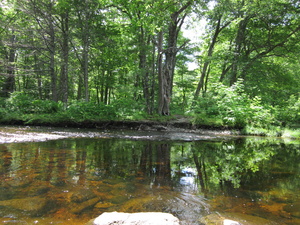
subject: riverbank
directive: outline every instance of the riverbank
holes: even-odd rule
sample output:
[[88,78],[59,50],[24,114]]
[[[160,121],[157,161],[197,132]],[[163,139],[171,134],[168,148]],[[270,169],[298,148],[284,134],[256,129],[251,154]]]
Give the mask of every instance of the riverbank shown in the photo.
[[4,121],[0,121],[0,126],[16,127],[20,127],[21,131],[14,132],[10,134],[4,131],[0,135],[0,143],[12,142],[25,140],[42,141],[52,139],[57,139],[70,137],[70,135],[65,136],[60,134],[48,134],[44,135],[40,134],[35,136],[26,137],[26,134],[17,134],[28,127],[32,128],[37,127],[42,127],[52,129],[52,128],[59,129],[96,129],[97,131],[105,131],[109,130],[114,131],[120,131],[124,130],[131,131],[160,132],[198,133],[206,135],[222,135],[257,136],[280,137],[295,139],[300,138],[300,129],[292,129],[276,127],[269,129],[256,128],[247,126],[243,128],[235,127],[223,126],[212,123],[210,124],[196,124],[191,117],[178,115],[167,117],[151,118],[147,119],[133,120],[128,119],[124,120],[71,120],[67,118],[64,120],[63,118],[57,119],[56,116],[53,120],[48,114],[48,117],[43,116],[43,119],[25,120],[16,120],[16,119]]
[[91,128],[75,127],[62,127],[40,126],[20,126],[12,125],[0,126],[0,143],[33,142],[37,142],[62,139],[71,138],[119,138],[137,140],[177,140],[184,141],[207,140],[219,138],[230,138],[238,135],[238,131],[216,129],[190,128],[188,130],[184,124],[171,124],[151,123],[147,122],[141,123],[117,123],[113,122],[109,124],[105,124],[105,127],[95,127]]

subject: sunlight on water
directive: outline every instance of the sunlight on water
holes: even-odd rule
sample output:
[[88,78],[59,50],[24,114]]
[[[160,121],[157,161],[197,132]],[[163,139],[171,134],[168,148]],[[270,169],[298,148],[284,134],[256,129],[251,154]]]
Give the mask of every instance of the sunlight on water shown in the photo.
[[[279,140],[246,138],[221,140],[217,139],[197,141],[172,141],[172,137],[164,141],[115,138],[78,138],[32,143],[0,144],[0,222],[7,224],[84,224],[104,212],[120,211],[125,212],[142,212],[147,211],[168,212],[178,217],[185,224],[212,224],[225,219],[239,221],[243,224],[300,224],[299,159],[299,143],[285,143]],[[124,135],[134,136],[130,133]]]

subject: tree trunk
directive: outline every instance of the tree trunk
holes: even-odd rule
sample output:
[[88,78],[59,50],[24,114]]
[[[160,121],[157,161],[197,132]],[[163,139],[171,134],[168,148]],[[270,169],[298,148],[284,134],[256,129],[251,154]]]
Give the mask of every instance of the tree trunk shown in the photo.
[[28,9],[33,12],[33,17],[35,18],[36,22],[40,28],[39,32],[43,40],[48,51],[49,67],[50,82],[51,88],[50,86],[52,98],[53,101],[58,101],[57,79],[57,75],[55,71],[55,66],[56,44],[56,39],[55,34],[56,36],[55,28],[56,30],[55,24],[56,20],[54,17],[54,2],[50,0],[47,4],[43,1],[37,2],[33,0],[29,0],[30,4],[26,4],[26,6],[32,7]]
[[242,54],[243,46],[245,42],[245,38],[246,38],[245,34],[248,22],[249,17],[246,17],[239,22],[239,25],[236,38],[235,40],[235,44],[234,57],[232,67],[232,72],[229,80],[230,84],[230,86],[234,84],[236,82],[239,75],[239,71],[240,65],[242,61]]
[[11,46],[8,52],[7,53],[7,66],[6,71],[7,71],[6,75],[7,77],[4,84],[2,91],[2,96],[5,97],[9,97],[11,93],[13,93],[15,89],[15,66],[14,66],[16,55],[16,50],[14,46],[16,42],[16,37],[15,35],[11,35],[10,42]]
[[89,39],[87,35],[84,38],[83,55],[83,65],[84,81],[85,97],[85,101],[88,102],[89,100],[89,90],[88,73],[88,69],[89,51]]
[[67,12],[66,12],[61,15],[61,22],[62,40],[62,44],[61,48],[62,52],[61,74],[60,81],[60,94],[62,102],[64,102],[66,107],[66,105],[68,101],[68,69],[69,49],[69,39],[68,14]]
[[[173,83],[174,73],[176,61],[176,57],[177,53],[180,49],[177,48],[177,41],[179,32],[183,24],[186,14],[179,18],[180,14],[186,10],[193,2],[189,1],[177,11],[172,14],[170,23],[168,28],[167,49],[163,51],[165,58],[164,64],[158,74],[159,76],[159,100],[158,113],[161,115],[170,115],[170,105],[172,94]],[[159,51],[160,59],[162,61],[162,51]],[[159,44],[162,46],[162,43]]]
[[163,76],[162,71],[163,55],[162,51],[163,47],[163,33],[161,30],[158,34],[158,54],[158,63],[157,61],[158,67],[158,79],[159,87],[158,100],[159,104],[158,113],[161,114],[162,114],[163,106],[163,97],[164,89]]
[[151,108],[150,93],[149,74],[149,70],[147,64],[147,48],[148,44],[146,40],[144,28],[141,26],[140,25],[139,44],[139,74],[142,75],[143,96],[145,100],[147,112],[149,114],[151,114]]
[[194,100],[198,100],[197,99],[199,96],[201,90],[203,90],[205,81],[205,79],[207,80],[209,72],[210,58],[212,57],[214,48],[217,41],[217,39],[220,33],[224,28],[230,24],[231,23],[227,23],[222,26],[221,25],[222,14],[218,18],[217,23],[215,29],[215,31],[210,44],[207,55],[208,60],[204,63],[199,82],[194,96]]
[[[83,69],[84,85],[84,89],[85,101],[88,102],[89,100],[89,76],[88,72],[89,64],[89,58],[90,38],[90,34],[91,36],[89,20],[92,18],[91,11],[90,13],[89,8],[87,9],[85,8],[82,14],[83,14],[82,29],[81,28],[82,33],[83,51],[83,57],[82,55],[83,61]],[[86,1],[86,4],[90,6],[88,7],[92,7],[89,1]]]

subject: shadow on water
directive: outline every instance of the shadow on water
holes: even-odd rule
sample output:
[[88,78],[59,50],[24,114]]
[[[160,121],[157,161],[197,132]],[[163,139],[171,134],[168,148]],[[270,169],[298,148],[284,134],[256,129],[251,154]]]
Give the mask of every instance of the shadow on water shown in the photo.
[[243,224],[300,224],[299,161],[299,143],[288,144],[278,140],[248,138],[207,141],[178,141],[136,140],[112,138],[73,138],[37,143],[13,143],[0,145],[0,222],[11,224],[83,224],[104,212],[116,211],[129,212],[158,211],[171,213],[179,218],[183,224],[218,224],[219,220],[226,218],[239,221]]

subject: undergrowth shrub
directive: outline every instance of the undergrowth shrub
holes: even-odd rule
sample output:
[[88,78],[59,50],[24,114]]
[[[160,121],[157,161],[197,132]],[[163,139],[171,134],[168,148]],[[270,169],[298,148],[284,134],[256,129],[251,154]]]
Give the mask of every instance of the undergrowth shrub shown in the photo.
[[93,102],[73,101],[67,108],[65,113],[68,118],[75,121],[80,121],[91,120],[89,121],[96,120],[110,120],[116,118],[116,114],[114,109],[112,106],[103,104],[104,103],[96,104]]
[[114,108],[118,118],[127,119],[141,119],[146,117],[146,113],[144,107],[143,102],[129,98],[121,98],[113,101],[111,105]]
[[14,112],[18,112],[24,114],[29,114],[54,113],[59,111],[60,107],[60,103],[54,102],[56,101],[47,100],[43,100],[37,99],[30,95],[20,92],[15,92],[11,94],[11,96],[5,102],[5,108],[10,111]]
[[300,96],[292,95],[291,95],[289,99],[286,101],[285,105],[276,107],[276,116],[280,122],[281,120],[283,124],[289,126],[300,126]]
[[226,126],[231,127],[244,128],[246,125],[249,126],[266,128],[272,124],[276,121],[271,109],[264,107],[259,97],[251,98],[245,93],[244,89],[243,80],[238,80],[235,84],[230,87],[224,85],[219,83],[214,86],[211,91],[207,93],[204,97],[200,97],[194,110],[195,114],[195,118],[194,120],[195,124],[212,124],[214,123],[219,126]]
[[3,118],[7,112],[7,110],[5,108],[5,98],[0,98],[0,118]]

